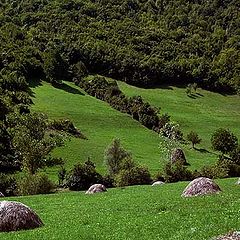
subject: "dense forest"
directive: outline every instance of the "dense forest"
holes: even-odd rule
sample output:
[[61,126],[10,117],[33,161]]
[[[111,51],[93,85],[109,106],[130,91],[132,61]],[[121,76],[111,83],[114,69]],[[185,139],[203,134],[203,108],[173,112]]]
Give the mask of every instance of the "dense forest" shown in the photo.
[[[29,85],[33,79],[43,79],[55,84],[64,79],[68,80],[81,79],[89,74],[99,74],[121,80],[134,85],[147,87],[165,84],[173,84],[184,85],[188,83],[196,83],[201,87],[217,91],[240,93],[240,3],[236,0],[221,1],[191,0],[187,1],[177,0],[168,1],[164,0],[121,0],[117,1],[111,0],[27,0],[18,1],[10,0],[0,1],[0,141],[0,166],[5,171],[19,168],[19,157],[17,149],[21,146],[21,131],[29,129],[38,122],[39,134],[28,132],[28,137],[36,138],[51,149],[55,143],[50,139],[48,145],[44,137],[45,133],[49,128],[47,120],[43,117],[31,114],[28,106],[32,103],[30,98],[31,94]],[[155,126],[144,118],[145,126]],[[156,115],[155,110],[148,107],[152,111]],[[22,116],[23,112],[29,116]]]
[[[122,0],[118,1],[108,0],[74,0],[54,1],[44,0],[18,1],[6,0],[0,2],[0,34],[1,40],[0,53],[1,86],[5,88],[23,90],[27,88],[26,80],[41,76],[52,81],[58,79],[72,79],[74,74],[84,74],[88,72],[101,74],[119,79],[135,85],[144,86],[167,84],[183,84],[189,82],[197,82],[199,86],[220,91],[233,90],[239,92],[240,74],[240,3],[236,0],[223,1],[191,0],[187,1],[177,0],[166,1],[162,0]],[[9,87],[7,82],[11,82]]]

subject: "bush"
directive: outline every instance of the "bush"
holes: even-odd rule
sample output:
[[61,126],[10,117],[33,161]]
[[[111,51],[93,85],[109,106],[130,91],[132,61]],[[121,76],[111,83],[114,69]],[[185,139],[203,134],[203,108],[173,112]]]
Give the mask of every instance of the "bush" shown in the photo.
[[101,182],[106,188],[110,188],[114,187],[114,178],[112,176],[108,175],[102,177],[102,182]]
[[163,176],[163,173],[162,172],[158,172],[155,174],[154,181],[160,181],[164,182],[165,180]]
[[27,195],[46,194],[51,193],[55,187],[55,186],[51,180],[49,179],[47,175],[37,173],[39,174],[30,175],[32,174],[27,174],[20,178],[17,183],[17,187],[18,195]]
[[200,176],[209,178],[213,179],[220,178],[224,178],[228,176],[229,169],[227,164],[223,163],[219,164],[215,164],[210,166],[204,166],[200,171]]
[[239,146],[230,153],[231,161],[238,165],[240,165],[240,146]]
[[121,146],[120,139],[114,139],[110,145],[106,148],[104,156],[105,160],[105,163],[108,169],[110,175],[113,175],[118,173],[120,169],[120,166],[123,160],[124,159],[130,156],[130,153],[128,152]]
[[236,136],[228,130],[220,128],[221,129],[216,130],[212,136],[211,141],[213,149],[221,152],[224,154],[228,153],[232,151],[237,148],[238,142],[238,140]]
[[77,191],[84,190],[88,189],[92,184],[98,183],[102,183],[102,176],[96,171],[94,163],[93,163],[89,160],[83,164],[79,164],[75,165],[73,169],[70,172],[67,178],[67,184],[66,182],[67,187],[71,190]]
[[128,169],[123,169],[117,174],[115,178],[115,182],[116,186],[120,187],[125,186],[138,185],[149,184],[153,181],[152,180],[148,169],[142,166],[135,166],[135,167]]
[[182,140],[183,138],[183,134],[179,128],[180,127],[176,124],[171,122],[167,122],[160,131],[160,134],[172,140]]
[[187,169],[187,167],[183,165],[180,161],[177,161],[177,162],[173,164],[169,163],[166,164],[164,168],[163,176],[166,182],[170,182],[187,181],[192,180],[196,177],[195,176],[191,171]]
[[187,140],[192,143],[192,147],[195,148],[195,145],[200,143],[202,139],[200,139],[197,133],[193,131],[192,131],[188,134],[187,135]]
[[86,138],[74,125],[70,120],[65,119],[63,120],[55,120],[49,124],[49,128],[53,130],[56,130],[65,132],[71,135],[79,138],[86,139]]
[[0,192],[4,194],[4,196],[11,196],[15,195],[16,185],[16,181],[14,177],[10,175],[0,173]]

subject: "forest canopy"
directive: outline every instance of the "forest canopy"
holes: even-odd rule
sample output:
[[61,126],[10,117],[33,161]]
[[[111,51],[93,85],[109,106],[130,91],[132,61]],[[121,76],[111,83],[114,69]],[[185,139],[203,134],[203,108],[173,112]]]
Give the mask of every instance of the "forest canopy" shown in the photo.
[[[27,82],[33,78],[44,78],[52,82],[63,79],[71,80],[77,74],[81,75],[83,71],[105,75],[139,86],[148,86],[166,84],[184,84],[195,81],[199,86],[213,90],[240,92],[240,4],[238,0],[215,0],[211,1],[203,0],[118,0],[24,0],[18,1],[6,0],[0,2],[0,87],[5,91],[25,91],[29,88]],[[22,102],[24,97],[18,96],[18,101]]]

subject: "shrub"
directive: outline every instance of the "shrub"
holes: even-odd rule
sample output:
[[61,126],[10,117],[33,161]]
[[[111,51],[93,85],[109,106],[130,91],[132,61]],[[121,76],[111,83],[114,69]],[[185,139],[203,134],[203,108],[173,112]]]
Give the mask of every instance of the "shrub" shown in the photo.
[[213,149],[221,152],[224,154],[228,153],[232,151],[236,148],[238,144],[238,140],[236,136],[228,130],[220,128],[215,131],[211,138],[211,141]]
[[200,171],[200,176],[209,178],[213,179],[220,178],[224,178],[228,176],[229,170],[228,163],[224,161],[221,161],[216,164],[207,166],[204,166]]
[[175,182],[182,181],[193,180],[195,176],[194,175],[191,171],[187,169],[187,167],[183,165],[180,161],[177,161],[177,162],[173,164],[169,163],[166,164],[164,168],[163,175],[164,178],[166,182]]
[[58,172],[58,181],[59,185],[63,185],[64,181],[66,178],[67,171],[66,170],[62,165]]
[[114,179],[111,175],[107,175],[102,177],[102,182],[101,183],[107,188],[115,187],[114,186]]
[[238,165],[240,165],[240,146],[239,146],[230,153],[231,161]]
[[171,122],[167,122],[160,131],[160,134],[172,140],[182,140],[183,138],[183,134],[179,128],[179,125]]
[[164,182],[165,180],[163,176],[163,173],[161,172],[157,172],[154,178],[154,181],[160,181]]
[[66,182],[67,188],[68,186],[70,190],[78,191],[81,190],[85,190],[89,188],[92,184],[101,183],[102,181],[102,176],[96,171],[94,163],[93,163],[89,160],[82,164],[78,164],[74,166],[74,167],[70,172],[67,178],[67,184]]
[[11,196],[15,195],[16,185],[16,181],[14,177],[10,175],[0,173],[0,192],[1,192],[6,196]]
[[68,133],[73,136],[84,139],[86,139],[86,138],[74,125],[70,120],[66,119],[62,120],[55,120],[49,124],[49,128],[53,130],[63,131],[64,132]]
[[187,135],[187,140],[192,143],[192,147],[195,148],[195,145],[200,143],[202,139],[200,139],[197,133],[193,131],[192,131],[188,134]]
[[39,174],[30,175],[32,174],[26,174],[17,181],[17,187],[18,195],[28,195],[45,194],[53,192],[53,190],[55,187],[55,186],[51,180],[49,179],[47,175],[37,173]]
[[239,177],[240,175],[240,165],[236,164],[236,163],[232,158],[228,158],[222,155],[221,157],[220,155],[217,165],[219,166],[223,166],[227,171],[228,178],[229,177]]
[[123,186],[137,185],[148,184],[152,182],[152,180],[148,169],[142,166],[135,166],[135,167],[128,169],[123,169],[117,174],[115,178],[115,182],[116,186],[122,187]]
[[120,140],[121,139],[114,139],[112,143],[106,148],[104,157],[105,159],[105,163],[108,169],[110,175],[113,175],[118,173],[119,172],[121,163],[125,158],[130,156],[130,153],[125,150],[125,149],[121,147]]

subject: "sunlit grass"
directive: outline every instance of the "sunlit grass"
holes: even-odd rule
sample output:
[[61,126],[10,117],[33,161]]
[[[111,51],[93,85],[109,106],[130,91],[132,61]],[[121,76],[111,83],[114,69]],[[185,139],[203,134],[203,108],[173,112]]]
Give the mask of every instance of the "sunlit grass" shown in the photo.
[[240,190],[239,186],[235,185],[236,179],[217,180],[223,191],[219,194],[210,196],[190,198],[186,199],[181,197],[181,193],[188,183],[184,182],[153,187],[149,186],[139,186],[123,188],[109,189],[108,192],[94,195],[85,195],[84,192],[69,192],[56,194],[11,198],[8,199],[12,200],[19,201],[33,208],[40,216],[45,224],[45,226],[41,228],[33,230],[8,233],[1,233],[0,238],[5,240],[22,239],[56,239],[60,240],[71,239],[109,239],[113,240],[138,239],[157,239],[166,240],[170,239],[183,240],[201,240],[210,238],[227,232],[231,230],[240,230],[239,212],[240,202],[239,196]]

